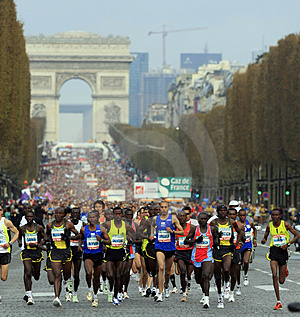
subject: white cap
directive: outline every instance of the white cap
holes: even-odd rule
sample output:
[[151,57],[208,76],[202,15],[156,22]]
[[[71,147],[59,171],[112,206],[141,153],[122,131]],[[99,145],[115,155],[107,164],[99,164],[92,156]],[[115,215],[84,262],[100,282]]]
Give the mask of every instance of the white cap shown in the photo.
[[239,202],[235,200],[233,200],[229,202],[229,206],[239,206]]

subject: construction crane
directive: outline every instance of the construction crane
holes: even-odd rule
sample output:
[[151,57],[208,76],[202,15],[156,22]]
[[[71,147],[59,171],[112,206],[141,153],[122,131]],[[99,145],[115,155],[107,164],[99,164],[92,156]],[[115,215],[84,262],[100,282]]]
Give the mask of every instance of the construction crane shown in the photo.
[[163,67],[165,67],[167,66],[166,61],[166,39],[165,39],[168,33],[175,32],[182,32],[189,31],[204,30],[208,28],[206,27],[202,27],[185,29],[171,30],[166,30],[165,27],[167,26],[163,25],[163,30],[161,31],[152,31],[148,32],[148,34],[149,36],[153,34],[162,34],[163,48]]

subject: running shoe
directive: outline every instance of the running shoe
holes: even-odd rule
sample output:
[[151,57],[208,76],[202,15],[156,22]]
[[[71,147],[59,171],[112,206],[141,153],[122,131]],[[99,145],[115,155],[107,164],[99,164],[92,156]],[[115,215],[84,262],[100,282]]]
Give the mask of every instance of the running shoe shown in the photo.
[[75,293],[73,296],[73,303],[78,303],[79,302],[78,297]]
[[200,301],[200,304],[203,304],[205,301],[205,296],[203,296]]
[[156,288],[154,287],[153,286],[151,295],[153,298],[156,294]]
[[65,297],[66,302],[70,302],[71,301],[71,297],[72,293],[66,292]]
[[92,300],[92,307],[97,307],[98,305],[98,298],[96,297],[95,296]]
[[185,293],[180,301],[181,302],[186,302],[187,300],[187,296]]
[[123,293],[119,293],[117,294],[117,298],[121,304],[122,301],[123,303]]
[[183,294],[183,290],[181,286],[180,290],[180,294]]
[[103,289],[103,293],[106,295],[108,295],[108,288],[107,283],[104,283]]
[[91,290],[87,292],[87,299],[88,301],[92,301],[92,294],[93,294],[92,290]]
[[224,299],[229,299],[230,290],[229,286],[226,286],[224,292]]
[[282,310],[282,305],[280,301],[278,301],[274,308],[274,310]]
[[170,293],[169,288],[165,288],[165,297],[168,298],[170,297]]
[[174,287],[173,288],[172,292],[173,294],[178,292],[178,290],[176,286]]
[[210,305],[209,307],[209,298],[205,298],[203,304],[203,308],[205,309],[209,309]]
[[244,286],[248,286],[249,285],[248,276],[244,276],[244,283],[243,281]]
[[113,301],[114,306],[115,305],[119,305],[120,304],[118,298],[115,298],[114,296]]
[[236,295],[239,296],[241,296],[241,288],[242,287],[238,286],[236,291]]
[[57,296],[53,301],[53,305],[57,307],[61,307],[62,305],[60,300]]
[[23,298],[23,299],[26,303],[28,300],[28,294],[26,292]]
[[142,293],[142,289],[143,290],[141,286],[139,286],[138,289],[139,293]]
[[286,268],[286,277],[288,277],[289,273],[289,271],[287,267]]
[[28,296],[27,305],[34,305],[35,304],[33,300],[32,296]]
[[234,296],[234,294],[232,290],[229,295],[229,297],[228,301],[230,302],[234,302],[235,301]]
[[144,296],[146,296],[146,291],[147,290],[143,289],[141,295],[142,296],[146,297]]
[[113,294],[111,291],[108,295],[108,301],[109,303],[113,303]]
[[162,302],[162,293],[158,293],[157,296],[156,302]]
[[151,289],[149,286],[146,291],[146,294],[143,296],[147,297],[150,297],[151,293]]
[[219,298],[218,301],[217,308],[219,309],[223,309],[224,307],[224,303],[223,298]]
[[124,292],[124,299],[129,299],[129,296],[127,292]]

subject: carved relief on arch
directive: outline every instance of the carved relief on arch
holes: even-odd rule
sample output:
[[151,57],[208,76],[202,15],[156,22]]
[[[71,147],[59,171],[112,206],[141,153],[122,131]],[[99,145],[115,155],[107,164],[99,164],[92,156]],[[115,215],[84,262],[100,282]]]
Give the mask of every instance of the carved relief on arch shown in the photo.
[[61,87],[67,80],[74,79],[81,79],[83,80],[90,85],[93,92],[94,94],[96,90],[96,81],[97,81],[96,77],[96,73],[87,73],[89,72],[83,73],[70,73],[64,72],[66,73],[56,73],[56,93],[58,94]]

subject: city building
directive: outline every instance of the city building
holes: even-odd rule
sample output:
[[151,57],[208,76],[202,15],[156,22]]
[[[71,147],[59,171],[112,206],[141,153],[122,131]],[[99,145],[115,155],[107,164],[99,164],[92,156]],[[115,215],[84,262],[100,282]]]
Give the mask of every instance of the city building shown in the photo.
[[144,124],[148,125],[149,124],[153,124],[160,125],[163,127],[167,128],[170,126],[169,113],[167,108],[168,108],[167,104],[155,103],[156,104],[151,104],[148,108],[145,115]]
[[205,52],[203,53],[181,53],[180,56],[180,65],[181,69],[189,70],[189,71],[193,72],[197,72],[199,67],[204,65],[205,64],[218,64],[222,59],[222,54],[220,53],[211,53]]
[[220,61],[218,64],[205,64],[199,67],[197,72],[190,74],[182,74],[177,77],[176,84],[170,85],[168,92],[168,107],[170,123],[171,126],[175,127],[179,124],[180,118],[183,114],[202,112],[206,112],[212,109],[213,106],[218,105],[226,106],[226,89],[232,85],[232,75],[237,71],[242,71],[245,69],[244,65],[235,62],[233,63],[226,61]]
[[134,56],[134,61],[130,64],[130,70],[129,99],[129,123],[134,126],[139,127],[143,119],[143,111],[142,100],[141,85],[142,77],[143,73],[148,73],[149,69],[149,53],[140,53],[134,52],[130,54]]
[[176,83],[176,75],[177,77],[176,71],[171,68],[165,68],[149,72],[142,75],[142,87],[141,91],[142,95],[143,111],[143,119],[149,106],[152,104],[158,103],[163,104],[167,104],[168,98],[168,89],[171,83]]

